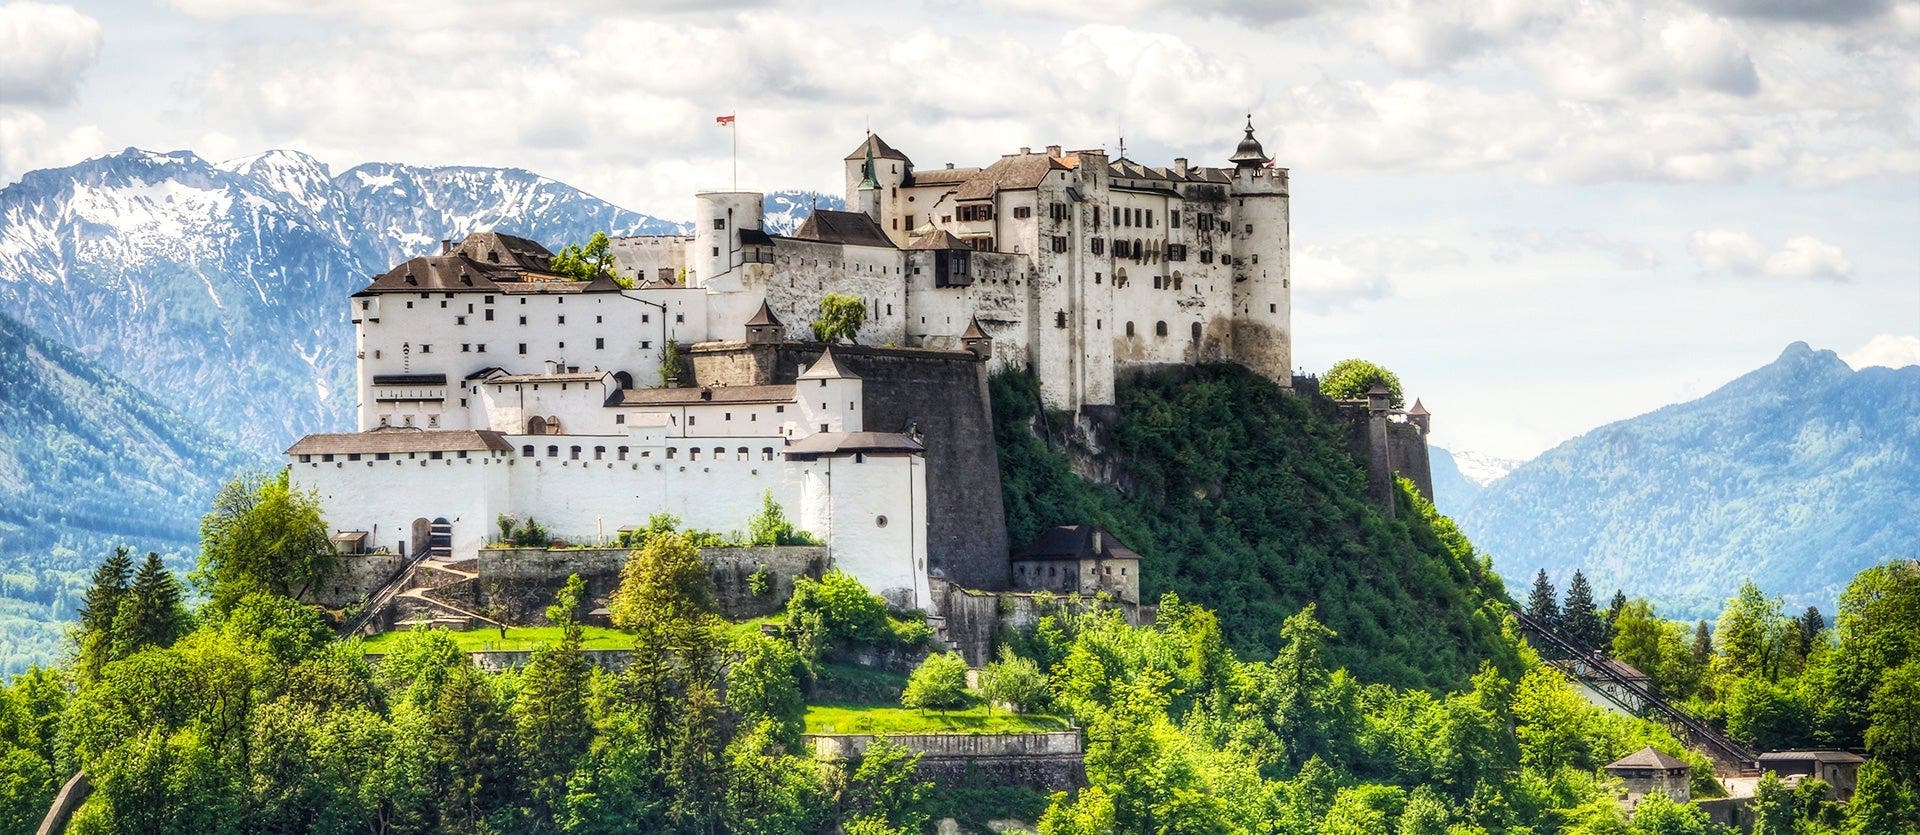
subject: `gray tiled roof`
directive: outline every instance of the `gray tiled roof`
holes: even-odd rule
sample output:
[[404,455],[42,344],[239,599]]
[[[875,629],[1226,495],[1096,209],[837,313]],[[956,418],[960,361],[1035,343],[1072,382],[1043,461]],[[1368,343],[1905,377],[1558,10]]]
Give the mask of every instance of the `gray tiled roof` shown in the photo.
[[1140,559],[1139,555],[1102,528],[1089,525],[1056,526],[1044,531],[1015,557],[1021,560]]
[[286,450],[285,455],[368,453],[397,453],[447,451],[497,451],[510,452],[512,448],[499,433],[487,430],[426,430],[403,427],[383,427],[359,433],[325,433],[308,435]]
[[894,433],[860,432],[850,433],[823,432],[811,435],[789,444],[786,451],[789,456],[812,457],[822,455],[840,455],[858,453],[924,453],[924,445],[906,435]]
[[621,391],[608,405],[615,406],[634,407],[680,405],[698,405],[704,403],[786,403],[794,400],[794,385],[766,385],[762,386],[719,386],[704,388],[634,388]]
[[877,223],[865,213],[827,210],[814,210],[795,232],[792,237],[797,239],[854,245],[892,248],[894,244]]
[[1690,763],[1659,751],[1649,746],[1626,756],[1606,766],[1607,769],[1670,769],[1691,768]]

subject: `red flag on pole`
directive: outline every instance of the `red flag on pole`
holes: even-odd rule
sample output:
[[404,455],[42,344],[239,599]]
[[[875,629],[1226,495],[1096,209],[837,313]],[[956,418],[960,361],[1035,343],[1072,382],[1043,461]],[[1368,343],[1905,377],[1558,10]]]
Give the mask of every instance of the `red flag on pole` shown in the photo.
[[731,126],[735,120],[735,115],[727,115],[717,116],[715,120],[717,124],[722,125]]

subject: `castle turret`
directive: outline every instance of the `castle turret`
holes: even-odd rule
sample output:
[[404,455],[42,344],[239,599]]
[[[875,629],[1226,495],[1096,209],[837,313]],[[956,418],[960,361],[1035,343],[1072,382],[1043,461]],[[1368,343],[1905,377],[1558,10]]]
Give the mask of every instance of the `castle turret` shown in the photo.
[[964,349],[975,354],[983,359],[990,359],[992,355],[992,339],[981,326],[976,316],[970,319],[968,327],[961,336],[961,342]]
[[1418,427],[1423,434],[1430,434],[1430,428],[1431,414],[1417,397],[1415,403],[1407,413],[1409,421]]
[[866,140],[845,157],[845,201],[849,210],[866,213],[885,229],[892,229],[889,219],[896,216],[898,208],[894,203],[898,190],[912,169],[912,163],[905,155],[888,144],[876,134],[868,133]]
[[861,393],[862,378],[840,367],[829,345],[816,361],[796,378],[795,397],[800,403],[800,411],[806,423],[802,428],[807,435],[816,432],[863,432]]
[[1235,166],[1230,173],[1233,256],[1233,357],[1237,362],[1285,386],[1291,382],[1290,200],[1287,169],[1274,167],[1257,138],[1249,115],[1243,136],[1230,160]]
[[746,342],[750,344],[770,344],[784,341],[783,325],[773,313],[768,303],[763,299],[757,312],[746,324]]
[[692,252],[687,260],[692,270],[692,285],[719,289],[731,289],[726,286],[726,279],[739,280],[731,274],[743,263],[741,236],[743,232],[762,232],[764,197],[760,192],[704,192],[696,195],[695,230]]

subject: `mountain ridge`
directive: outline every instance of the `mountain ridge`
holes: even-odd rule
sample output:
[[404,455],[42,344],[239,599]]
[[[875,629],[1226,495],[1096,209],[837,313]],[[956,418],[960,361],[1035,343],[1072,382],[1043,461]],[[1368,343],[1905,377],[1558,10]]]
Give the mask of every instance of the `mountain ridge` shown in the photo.
[[1784,596],[1790,605],[1831,608],[1846,578],[1868,565],[1890,558],[1920,555],[1920,539],[1911,521],[1904,530],[1889,520],[1920,520],[1920,428],[1910,416],[1920,412],[1920,367],[1852,369],[1834,353],[1795,341],[1774,360],[1699,398],[1598,427],[1558,446],[1489,485],[1459,518],[1474,543],[1493,554],[1503,576],[1520,583],[1541,567],[1562,582],[1578,567],[1598,589],[1619,588],[1654,599],[1674,614],[1709,615],[1747,577]]

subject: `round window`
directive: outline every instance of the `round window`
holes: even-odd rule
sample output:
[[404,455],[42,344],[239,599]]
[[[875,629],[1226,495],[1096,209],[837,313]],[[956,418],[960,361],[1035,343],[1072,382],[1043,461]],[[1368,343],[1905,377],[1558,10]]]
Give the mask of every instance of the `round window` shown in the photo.
[[887,526],[888,522],[888,518],[884,515],[876,516],[876,526],[883,528]]

